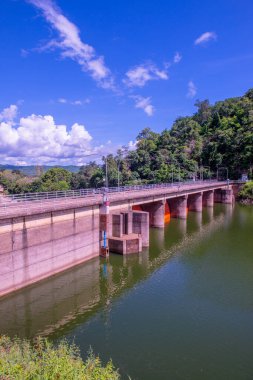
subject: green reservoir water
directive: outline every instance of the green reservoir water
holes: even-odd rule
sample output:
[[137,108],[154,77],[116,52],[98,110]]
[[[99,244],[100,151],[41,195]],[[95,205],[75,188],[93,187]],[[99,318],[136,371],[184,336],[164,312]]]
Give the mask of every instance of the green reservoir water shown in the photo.
[[75,342],[80,348],[84,357],[90,346],[105,361],[111,358],[120,371],[123,379],[142,380],[199,380],[253,380],[253,207],[216,205],[214,209],[204,210],[203,214],[189,213],[187,221],[172,219],[164,230],[150,229],[150,247],[141,254],[124,257],[111,254],[109,260],[96,259],[53,278],[4,299],[0,303],[0,333],[31,338],[38,334],[46,336],[55,341],[63,337]]

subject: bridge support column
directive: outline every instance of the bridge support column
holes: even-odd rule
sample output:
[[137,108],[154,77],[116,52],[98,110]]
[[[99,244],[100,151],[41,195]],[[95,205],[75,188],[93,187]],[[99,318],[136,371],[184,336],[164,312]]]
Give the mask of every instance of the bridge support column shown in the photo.
[[228,188],[216,190],[214,196],[215,203],[216,202],[218,203],[233,204],[235,199],[234,198],[233,189],[230,187],[228,187]]
[[150,226],[153,227],[160,228],[164,228],[164,224],[165,206],[165,201],[158,201],[156,202],[142,205],[143,210],[150,213]]
[[148,212],[140,211],[133,211],[132,214],[132,232],[138,234],[142,235],[142,243],[143,247],[148,247],[149,245],[149,214]]
[[112,217],[112,236],[115,237],[119,237],[119,238],[123,236],[123,214],[113,214]]
[[199,193],[193,194],[192,194],[188,196],[188,209],[189,211],[202,212],[202,192]]
[[186,219],[187,217],[187,200],[188,196],[187,195],[179,197],[170,199],[168,201],[171,213],[171,217],[175,218]]
[[203,193],[203,206],[208,207],[213,207],[214,203],[214,191],[212,190],[208,191],[207,191]]

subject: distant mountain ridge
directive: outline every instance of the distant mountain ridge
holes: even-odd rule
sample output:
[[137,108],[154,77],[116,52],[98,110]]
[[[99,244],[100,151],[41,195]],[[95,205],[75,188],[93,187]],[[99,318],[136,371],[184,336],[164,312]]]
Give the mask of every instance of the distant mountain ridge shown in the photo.
[[[36,174],[36,166],[34,165],[25,166],[11,165],[5,164],[7,165],[0,164],[0,171],[3,170],[18,170],[26,175],[31,176],[35,176]],[[44,172],[52,168],[59,167],[59,168],[63,168],[73,173],[77,173],[78,172],[80,167],[78,166],[71,165],[67,166],[56,165],[52,166],[42,165],[43,171]]]

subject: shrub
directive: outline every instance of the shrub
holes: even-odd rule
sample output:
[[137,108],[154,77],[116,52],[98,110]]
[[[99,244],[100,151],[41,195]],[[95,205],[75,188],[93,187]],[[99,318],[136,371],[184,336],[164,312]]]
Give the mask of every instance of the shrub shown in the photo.
[[239,197],[242,199],[248,199],[253,200],[253,181],[248,181],[250,182],[245,183],[241,189],[239,193]]
[[31,344],[28,340],[22,340],[17,338],[11,339],[3,335],[0,339],[0,379],[11,380],[86,380],[118,380],[120,377],[110,360],[104,367],[99,358],[90,353],[85,362],[81,359],[79,350],[74,344],[70,345],[65,341],[61,341],[56,347],[46,339],[39,338],[35,344]]

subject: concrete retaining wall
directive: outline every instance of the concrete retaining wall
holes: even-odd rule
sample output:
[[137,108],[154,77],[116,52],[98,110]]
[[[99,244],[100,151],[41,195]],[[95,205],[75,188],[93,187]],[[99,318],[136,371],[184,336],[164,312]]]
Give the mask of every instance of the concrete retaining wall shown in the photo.
[[91,258],[99,255],[99,210],[98,206],[90,206],[75,210],[59,211],[37,215],[9,219],[0,221],[0,274],[1,278],[0,287],[0,296],[9,293],[47,277],[51,276],[85,261]]

